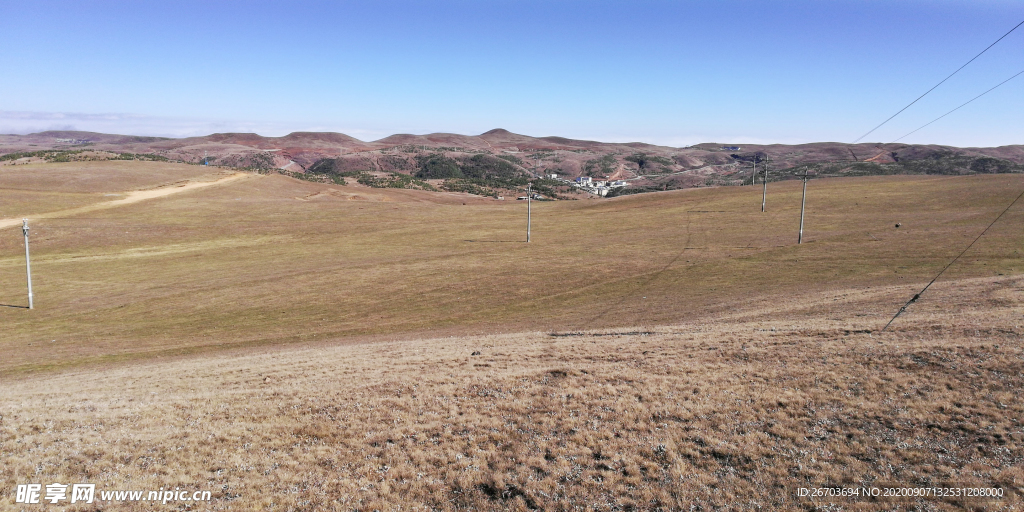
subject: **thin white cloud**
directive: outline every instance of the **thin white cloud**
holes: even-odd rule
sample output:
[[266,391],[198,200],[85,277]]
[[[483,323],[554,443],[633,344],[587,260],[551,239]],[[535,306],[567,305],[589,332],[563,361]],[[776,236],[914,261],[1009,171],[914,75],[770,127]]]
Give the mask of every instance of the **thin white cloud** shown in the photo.
[[674,147],[685,147],[696,144],[714,142],[718,143],[763,145],[778,144],[801,144],[818,141],[814,141],[792,138],[785,138],[769,140],[758,137],[736,134],[697,134],[674,136],[660,136],[598,135],[590,137],[584,136],[574,138],[614,143],[625,143],[640,142],[655,145]]
[[[172,117],[117,113],[83,113],[16,111],[0,111],[0,134],[25,134],[51,130],[84,131],[115,134],[180,138],[230,132],[239,133],[255,133],[265,136],[282,136],[297,131],[342,133],[364,141],[373,141],[398,133],[428,134],[444,130],[403,129],[399,128],[389,131],[354,128],[324,123],[273,122]],[[799,144],[817,141],[788,137],[770,140],[748,135],[719,133],[692,133],[677,135],[637,135],[606,133],[523,133],[525,135],[538,137],[552,135],[576,139],[616,143],[638,142],[671,147],[680,147],[709,142],[740,144]],[[463,134],[470,135],[478,132],[463,130]]]
[[257,133],[264,136],[282,136],[295,131],[326,131],[344,133],[362,140],[373,140],[390,135],[376,131],[318,124],[286,123],[170,117],[115,113],[92,114],[86,113],[12,111],[0,111],[0,133],[11,134],[25,134],[51,130],[85,131],[115,134],[170,137],[177,138],[208,135],[214,133],[234,132],[239,133]]

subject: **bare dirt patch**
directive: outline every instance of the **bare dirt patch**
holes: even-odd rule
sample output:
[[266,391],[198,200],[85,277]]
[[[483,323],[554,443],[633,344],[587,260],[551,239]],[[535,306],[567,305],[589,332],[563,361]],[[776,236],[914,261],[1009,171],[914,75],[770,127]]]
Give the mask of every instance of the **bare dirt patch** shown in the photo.
[[[211,181],[190,181],[154,189],[125,192],[124,198],[90,204],[76,208],[36,214],[33,218],[47,218],[72,216],[104,209],[117,207],[188,191],[229,182],[249,176],[249,174],[239,172]],[[22,224],[22,219],[16,218],[0,219],[0,228],[8,227]]]

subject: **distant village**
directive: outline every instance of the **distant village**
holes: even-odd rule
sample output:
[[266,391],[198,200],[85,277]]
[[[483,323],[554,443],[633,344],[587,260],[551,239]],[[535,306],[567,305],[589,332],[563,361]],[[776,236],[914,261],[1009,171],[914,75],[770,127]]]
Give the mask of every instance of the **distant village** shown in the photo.
[[[606,196],[611,189],[628,186],[626,180],[596,180],[588,176],[583,176],[570,180],[562,178],[556,173],[546,174],[542,177],[552,180],[555,180],[574,187],[582,191],[601,196]],[[544,199],[544,195],[536,194],[532,194],[532,199]],[[528,196],[519,196],[517,200],[526,200]]]
[[628,186],[626,180],[596,180],[588,176],[582,176],[578,177],[573,180],[567,180],[559,178],[557,174],[551,174],[549,178],[569,184],[581,190],[600,196],[606,196],[611,189]]
[[[553,173],[544,177],[564,183],[586,192],[603,197],[607,195],[609,191],[615,188],[624,187],[628,185],[627,180],[600,180],[587,176],[582,176],[569,180],[562,178],[557,173]],[[741,146],[722,146],[720,150],[729,151],[737,151],[741,150]],[[525,196],[518,199],[526,199]],[[538,198],[538,194],[533,197]]]

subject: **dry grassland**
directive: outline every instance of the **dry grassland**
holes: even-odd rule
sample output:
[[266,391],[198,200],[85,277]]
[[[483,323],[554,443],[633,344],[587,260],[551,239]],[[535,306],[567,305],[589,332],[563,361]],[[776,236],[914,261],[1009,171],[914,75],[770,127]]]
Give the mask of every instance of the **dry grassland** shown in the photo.
[[[110,200],[93,202],[79,206],[62,210],[39,213],[33,216],[36,219],[64,218],[81,216],[101,210],[112,208],[118,208],[130,204],[164,197],[205,187],[220,185],[251,176],[243,171],[235,173],[226,173],[211,180],[201,181],[195,181],[189,180],[170,185],[152,189],[132,191],[119,194],[104,194],[105,197],[114,196],[119,198]],[[25,218],[12,217],[14,218],[0,219],[0,229],[16,226],[24,226]]]
[[211,174],[216,171],[208,167],[156,162],[109,161],[99,162],[40,163],[28,165],[0,167],[0,218],[28,216],[92,204],[119,198],[124,192],[153,188],[161,185],[199,178]]
[[[32,225],[36,310],[24,310],[22,253],[18,229],[0,231],[0,380],[1,508],[13,508],[13,489],[18,483],[91,482],[103,490],[174,488],[214,491],[214,502],[167,504],[104,503],[79,509],[303,510],[494,509],[595,510],[1021,510],[1023,471],[1024,302],[1022,204],[1012,209],[887,333],[877,332],[894,312],[1001,212],[1023,187],[1019,175],[962,177],[898,177],[824,180],[811,183],[805,245],[795,246],[800,183],[771,184],[766,215],[754,187],[669,192],[608,200],[534,203],[533,243],[522,244],[524,204],[409,191],[383,191],[300,182],[279,176],[259,176],[78,216],[42,219]],[[1009,495],[999,502],[946,499],[809,501],[795,496],[799,485],[999,486]],[[110,178],[127,172],[97,162],[60,165]],[[148,180],[143,189],[212,174]],[[63,193],[59,177],[38,192]],[[123,192],[113,183],[90,194]]]
[[[766,214],[760,213],[760,189],[741,187],[670,192],[600,201],[574,201],[534,204],[533,243],[524,244],[523,202],[484,201],[456,195],[329,186],[266,175],[113,209],[32,221],[36,310],[0,306],[5,335],[0,341],[0,373],[17,373],[240,346],[332,339],[363,340],[511,332],[665,325],[759,307],[788,294],[905,283],[908,297],[981,231],[1017,193],[1019,175],[966,177],[903,177],[823,180],[810,183],[805,245],[794,245],[799,211],[799,182],[772,184]],[[1015,208],[948,274],[947,279],[1020,272],[1024,208]],[[23,248],[16,226],[0,237],[0,305],[24,306]],[[107,162],[66,164],[76,176],[91,165],[100,176],[120,176]],[[883,305],[881,315],[866,317],[860,328],[873,328],[903,301]]]
[[[1024,419],[1023,280],[1020,276],[964,280],[936,285],[892,333],[866,333],[851,328],[860,318],[826,320],[816,311],[868,311],[881,301],[903,297],[897,288],[797,296],[739,318],[663,326],[648,335],[606,331],[559,338],[543,332],[351,345],[324,344],[273,348],[241,354],[187,357],[22,379],[5,384],[0,426],[3,488],[26,482],[94,482],[101,490],[179,488],[213,491],[214,502],[190,505],[196,510],[526,510],[1021,510],[1024,487]],[[821,485],[1002,487],[1008,496],[1000,501],[949,499],[874,500],[858,499],[806,500],[796,496],[796,487]],[[101,503],[102,510],[149,509],[136,503]],[[182,502],[162,508],[189,509]]]

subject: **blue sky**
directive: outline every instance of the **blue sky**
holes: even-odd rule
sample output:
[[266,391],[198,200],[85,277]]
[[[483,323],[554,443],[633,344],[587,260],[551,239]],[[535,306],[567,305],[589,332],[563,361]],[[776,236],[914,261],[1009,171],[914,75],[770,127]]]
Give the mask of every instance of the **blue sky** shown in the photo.
[[[1024,18],[1024,3],[1017,1],[643,1],[386,1],[286,2],[181,0],[173,2],[3,2],[0,63],[0,133],[20,133],[54,128],[182,137],[235,130],[278,136],[294,131],[340,131],[368,141],[395,133],[452,132],[474,135],[495,127],[536,136],[553,135],[610,141],[639,141],[679,146],[708,141],[747,143],[851,142],[960,66]],[[1024,68],[1024,26],[867,140],[889,143]],[[982,146],[1024,143],[1024,75],[903,142]]]

